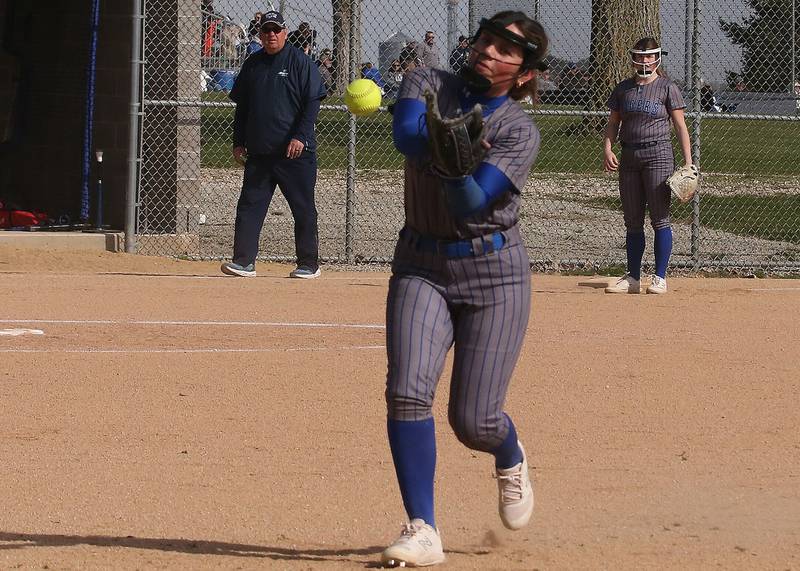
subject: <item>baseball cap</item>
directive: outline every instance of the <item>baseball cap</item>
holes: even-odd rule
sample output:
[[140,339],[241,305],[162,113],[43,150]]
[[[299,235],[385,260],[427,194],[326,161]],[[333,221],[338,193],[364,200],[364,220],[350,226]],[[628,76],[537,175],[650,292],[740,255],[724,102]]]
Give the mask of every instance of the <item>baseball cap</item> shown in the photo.
[[262,15],[261,22],[261,28],[268,24],[275,24],[283,28],[286,28],[285,20],[280,12],[276,11],[267,11]]

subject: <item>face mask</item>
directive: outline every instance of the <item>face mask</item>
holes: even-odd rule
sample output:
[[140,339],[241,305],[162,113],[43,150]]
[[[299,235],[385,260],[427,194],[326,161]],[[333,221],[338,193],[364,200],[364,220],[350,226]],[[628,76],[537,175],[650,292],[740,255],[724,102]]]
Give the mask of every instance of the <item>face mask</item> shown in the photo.
[[[631,63],[635,66],[634,67],[637,76],[644,78],[650,77],[654,73],[660,65],[662,52],[661,48],[653,48],[655,49],[643,50],[632,49],[629,51]],[[636,56],[650,55],[656,53],[657,57],[655,61],[648,63],[643,63],[635,59]]]
[[464,66],[459,73],[460,77],[464,80],[467,86],[472,93],[476,95],[481,95],[485,93],[490,89],[492,84],[490,80],[473,69],[469,66]]

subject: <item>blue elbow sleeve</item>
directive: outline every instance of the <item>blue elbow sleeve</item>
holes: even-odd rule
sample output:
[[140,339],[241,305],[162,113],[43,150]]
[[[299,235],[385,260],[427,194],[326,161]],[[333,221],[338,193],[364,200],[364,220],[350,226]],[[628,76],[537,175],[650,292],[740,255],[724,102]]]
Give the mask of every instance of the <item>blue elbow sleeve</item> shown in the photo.
[[407,156],[417,156],[426,152],[428,135],[425,121],[426,107],[422,101],[408,98],[403,98],[398,100],[394,107],[393,116],[393,142],[398,151]]
[[473,175],[453,180],[444,181],[445,196],[449,212],[457,218],[464,218],[472,215],[482,210],[502,194],[514,188],[510,180],[496,167],[487,163],[481,163]]
[[476,181],[474,177],[470,175],[462,178],[446,180],[444,182],[444,188],[447,207],[449,212],[457,218],[463,218],[481,210],[486,206],[488,197],[484,191]]

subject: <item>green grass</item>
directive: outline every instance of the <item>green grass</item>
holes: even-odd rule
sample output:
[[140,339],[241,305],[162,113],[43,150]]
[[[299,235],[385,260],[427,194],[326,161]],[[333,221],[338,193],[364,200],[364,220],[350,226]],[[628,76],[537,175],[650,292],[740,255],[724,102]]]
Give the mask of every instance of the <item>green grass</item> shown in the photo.
[[[800,244],[800,195],[777,194],[768,196],[741,195],[724,197],[710,195],[701,197],[701,225],[718,230],[738,235],[749,236],[770,240],[789,242],[795,244]],[[687,223],[692,221],[692,205],[673,202],[671,211],[673,221]],[[621,210],[620,200],[617,196],[613,201],[606,199],[591,199],[586,202],[598,207]]]
[[[701,126],[701,164],[704,172],[756,175],[797,175],[800,162],[800,122],[705,119]],[[580,117],[548,116],[537,115],[535,120],[541,132],[543,142],[535,168],[537,172],[599,173],[601,169],[601,139],[599,134],[573,135],[581,123]],[[399,169],[402,165],[402,158],[393,148],[391,134],[391,116],[387,113],[379,113],[370,117],[358,119],[356,161],[359,169]],[[232,108],[202,108],[202,165],[209,167],[234,166],[230,154],[230,138],[233,115]],[[317,125],[320,169],[347,168],[347,154],[348,114],[342,111],[321,110]],[[203,99],[209,101],[229,101],[224,93],[207,93]],[[325,104],[342,104],[340,99],[325,100]]]

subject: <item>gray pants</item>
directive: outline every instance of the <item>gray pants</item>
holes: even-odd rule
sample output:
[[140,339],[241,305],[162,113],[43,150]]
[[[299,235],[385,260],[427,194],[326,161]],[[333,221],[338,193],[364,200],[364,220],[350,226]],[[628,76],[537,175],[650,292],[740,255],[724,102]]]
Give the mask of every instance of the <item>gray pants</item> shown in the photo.
[[649,208],[652,227],[657,230],[671,227],[670,212],[671,193],[665,182],[674,170],[674,156],[670,141],[662,141],[653,146],[641,149],[623,147],[619,176],[619,187],[624,216],[625,225],[628,232],[640,232],[644,229],[645,209]]
[[430,418],[435,393],[448,350],[454,345],[454,361],[448,410],[449,422],[459,440],[474,450],[491,451],[502,443],[509,430],[503,411],[506,394],[522,345],[530,313],[531,279],[529,259],[517,229],[506,231],[507,242],[503,248],[488,255],[451,259],[436,254],[420,252],[402,239],[396,247],[387,301],[387,341],[388,367],[386,397],[389,418],[402,421],[423,420]]

